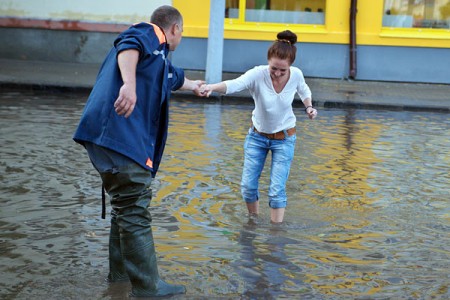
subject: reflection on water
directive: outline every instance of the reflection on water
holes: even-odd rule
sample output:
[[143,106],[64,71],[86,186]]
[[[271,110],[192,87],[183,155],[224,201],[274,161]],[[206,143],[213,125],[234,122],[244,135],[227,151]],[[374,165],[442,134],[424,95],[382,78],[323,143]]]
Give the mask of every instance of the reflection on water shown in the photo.
[[[447,114],[356,110],[321,110],[319,118],[312,122],[306,120],[298,108],[298,143],[287,189],[289,201],[285,225],[271,226],[267,200],[268,170],[264,170],[261,180],[261,216],[249,220],[239,192],[243,142],[248,126],[252,107],[248,103],[220,105],[200,99],[195,101],[172,101],[170,136],[161,170],[154,184],[155,197],[151,209],[154,219],[154,231],[162,276],[169,281],[188,285],[188,293],[176,299],[210,299],[217,296],[226,299],[325,299],[357,298],[374,299],[449,298],[450,219],[448,188],[450,184],[450,122]],[[104,281],[108,266],[107,257],[108,221],[100,219],[100,181],[82,148],[71,140],[86,98],[85,94],[3,91],[0,97],[2,198],[0,203],[1,299],[126,299],[129,284],[108,286]]]

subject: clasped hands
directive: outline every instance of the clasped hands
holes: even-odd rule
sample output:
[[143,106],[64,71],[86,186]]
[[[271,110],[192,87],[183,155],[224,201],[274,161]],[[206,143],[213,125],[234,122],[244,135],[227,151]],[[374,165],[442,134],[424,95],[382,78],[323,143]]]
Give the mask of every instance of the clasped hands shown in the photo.
[[200,86],[199,91],[200,96],[205,97],[209,97],[213,91],[211,84],[205,84],[205,83]]
[[213,91],[212,89],[212,85],[211,84],[207,84],[203,81],[198,80],[196,81],[195,82],[196,86],[193,91],[195,95],[202,97],[209,97]]
[[[114,104],[115,111],[119,115],[123,115],[126,119],[131,115],[135,108],[137,99],[136,90],[136,82],[130,83],[124,83],[120,89],[118,96]],[[209,97],[212,91],[210,87],[202,80],[190,80],[186,78],[181,90],[190,90],[196,95],[202,97]]]

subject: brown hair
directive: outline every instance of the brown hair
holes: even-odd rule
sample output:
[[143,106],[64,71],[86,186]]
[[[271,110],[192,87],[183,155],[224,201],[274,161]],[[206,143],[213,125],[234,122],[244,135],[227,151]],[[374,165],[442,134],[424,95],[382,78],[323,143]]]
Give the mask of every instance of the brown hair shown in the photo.
[[289,30],[285,30],[277,34],[277,39],[271,46],[268,50],[267,56],[268,60],[274,57],[281,59],[287,59],[291,65],[295,61],[297,48],[294,44],[297,42],[297,35]]
[[150,20],[151,23],[155,24],[164,29],[169,29],[173,24],[177,24],[182,25],[183,21],[182,16],[179,11],[175,8],[171,6],[167,5],[165,5],[158,7],[152,14]]

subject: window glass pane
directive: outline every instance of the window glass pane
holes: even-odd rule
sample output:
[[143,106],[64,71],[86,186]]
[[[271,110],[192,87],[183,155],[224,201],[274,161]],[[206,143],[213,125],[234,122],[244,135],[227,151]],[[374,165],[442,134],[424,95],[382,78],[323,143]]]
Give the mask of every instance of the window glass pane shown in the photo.
[[385,0],[383,20],[383,26],[386,27],[423,28],[450,28],[450,0]]
[[324,17],[326,0],[246,0],[245,22],[264,22],[277,23],[300,24],[324,24]]
[[225,5],[225,18],[238,18],[239,16],[239,0],[226,0]]

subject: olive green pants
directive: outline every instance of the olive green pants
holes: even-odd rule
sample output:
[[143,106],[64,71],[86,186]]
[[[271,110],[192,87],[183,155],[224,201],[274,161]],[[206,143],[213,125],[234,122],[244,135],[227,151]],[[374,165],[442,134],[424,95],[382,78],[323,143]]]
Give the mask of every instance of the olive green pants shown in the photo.
[[111,199],[111,226],[109,252],[110,271],[108,277],[111,282],[129,279],[132,285],[132,296],[162,296],[182,293],[186,292],[184,286],[169,284],[160,279],[157,266],[155,249],[152,232],[151,223],[152,219],[149,209],[152,193],[150,186],[152,180],[151,173],[130,159],[115,152],[92,144],[87,144],[86,148],[94,166],[100,174],[105,189]]

